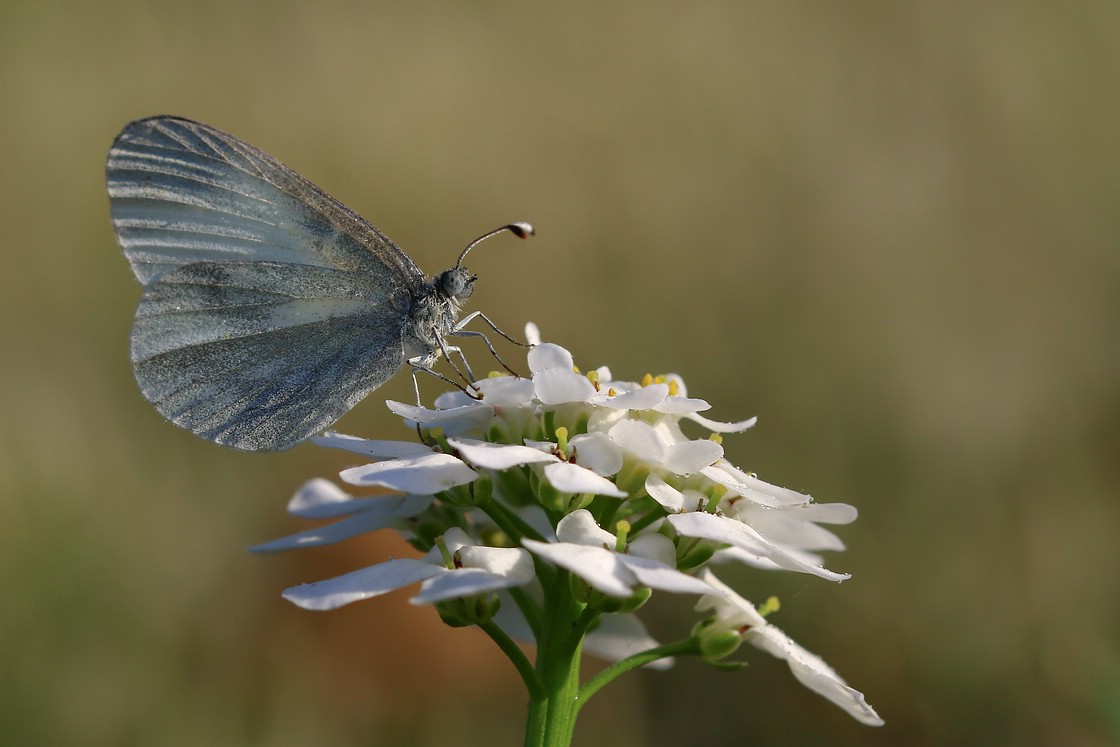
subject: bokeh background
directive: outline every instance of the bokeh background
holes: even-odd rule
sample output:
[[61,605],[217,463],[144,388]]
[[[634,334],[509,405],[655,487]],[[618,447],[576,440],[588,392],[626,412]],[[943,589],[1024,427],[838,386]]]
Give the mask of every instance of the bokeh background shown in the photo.
[[[447,267],[467,239],[514,218],[535,222],[535,241],[494,240],[471,257],[482,281],[472,302],[512,331],[531,319],[587,367],[608,363],[620,377],[675,370],[722,420],[759,415],[757,429],[724,442],[732,460],[774,482],[860,507],[861,520],[840,530],[850,549],[829,564],[854,576],[842,586],[792,574],[742,573],[731,580],[748,598],[781,597],[777,623],[836,667],[887,719],[883,729],[866,729],[796,683],[783,665],[752,650],[748,669],[729,675],[686,661],[669,673],[637,673],[610,686],[582,717],[576,742],[587,745],[1111,745],[1120,741],[1120,15],[1118,3],[670,2],[471,3],[6,1],[0,26],[0,335],[0,743],[7,745],[518,745],[525,699],[511,668],[476,631],[448,629],[401,593],[324,615],[301,611],[278,598],[282,588],[408,552],[390,537],[372,536],[322,551],[256,558],[244,546],[303,528],[283,513],[287,497],[304,480],[351,464],[345,456],[305,445],[283,455],[243,455],[205,443],[163,422],[139,395],[128,365],[128,330],[139,291],[112,237],[102,167],[110,140],[129,119],[172,112],[218,125],[279,157],[380,226],[431,273]],[[409,438],[375,395],[340,423],[343,430],[372,437]],[[645,617],[664,640],[684,634],[695,619],[687,599],[654,601]],[[406,376],[386,387],[386,397],[409,398]]]

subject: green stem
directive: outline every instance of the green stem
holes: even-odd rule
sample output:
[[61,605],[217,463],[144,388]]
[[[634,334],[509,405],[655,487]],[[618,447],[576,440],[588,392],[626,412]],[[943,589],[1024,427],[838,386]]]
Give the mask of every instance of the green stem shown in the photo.
[[656,508],[652,508],[645,514],[639,518],[633,519],[631,523],[631,529],[632,535],[635,535],[648,526],[658,520],[665,517],[668,513],[657,504]]
[[699,644],[696,639],[690,638],[682,641],[657,647],[634,655],[615,663],[600,672],[583,685],[579,691],[576,707],[576,711],[603,687],[621,675],[634,669],[669,656],[699,653]]
[[510,539],[516,545],[520,545],[520,539],[526,537],[538,540],[542,539],[537,531],[513,512],[509,510],[498,501],[491,499],[478,506]]
[[580,661],[582,649],[582,635],[573,634],[573,628],[581,625],[584,606],[573,597],[570,574],[564,570],[555,573],[544,591],[546,607],[541,618],[542,627],[538,640],[536,670],[545,691],[543,697],[531,697],[525,743],[526,747],[568,747],[571,743],[578,706]]
[[535,699],[545,695],[544,685],[533,666],[519,646],[496,624],[492,620],[484,623],[479,623],[479,627],[495,642],[511,661],[524,681],[531,698]]

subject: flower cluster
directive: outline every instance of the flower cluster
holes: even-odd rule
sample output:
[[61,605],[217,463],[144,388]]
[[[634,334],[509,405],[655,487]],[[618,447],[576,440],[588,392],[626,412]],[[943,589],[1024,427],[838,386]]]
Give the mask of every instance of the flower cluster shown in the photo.
[[[423,553],[423,557],[395,559],[335,578],[288,589],[283,596],[304,609],[328,610],[420,582],[413,604],[432,604],[451,625],[482,625],[490,633],[539,643],[561,607],[572,610],[568,624],[585,630],[582,648],[610,660],[665,667],[671,654],[695,654],[717,662],[746,641],[786,661],[797,678],[865,724],[883,723],[873,709],[829,667],[768,622],[760,611],[717,579],[709,565],[734,561],[763,569],[795,571],[838,582],[849,576],[825,568],[819,552],[844,549],[838,537],[822,525],[851,523],[857,510],[845,504],[815,504],[809,496],[765,482],[725,460],[721,434],[742,432],[754,425],[754,419],[727,424],[702,417],[709,404],[689,396],[680,376],[647,376],[639,383],[615,381],[606,367],[581,374],[567,349],[540,340],[530,324],[529,379],[497,374],[475,383],[470,392],[452,391],[438,397],[432,409],[390,401],[387,405],[417,432],[420,442],[378,441],[327,433],[313,439],[320,445],[358,453],[374,461],[341,471],[341,480],[351,486],[388,488],[396,494],[354,498],[327,480],[311,480],[291,500],[288,511],[300,517],[338,521],[251,548],[261,553],[328,544],[379,529],[396,529]],[[655,590],[698,597],[697,610],[706,614],[683,644],[658,647],[634,613]],[[681,426],[706,431],[707,438],[688,438]],[[562,588],[566,606],[555,603]]]

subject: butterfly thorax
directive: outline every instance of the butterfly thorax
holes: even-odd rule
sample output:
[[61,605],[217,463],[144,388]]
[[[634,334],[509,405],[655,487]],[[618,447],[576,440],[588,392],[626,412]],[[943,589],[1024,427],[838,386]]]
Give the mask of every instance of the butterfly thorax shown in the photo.
[[473,291],[473,284],[476,277],[462,267],[455,267],[434,276],[414,295],[409,324],[404,328],[403,341],[406,357],[438,355],[441,348],[441,342],[456,326],[462,307]]

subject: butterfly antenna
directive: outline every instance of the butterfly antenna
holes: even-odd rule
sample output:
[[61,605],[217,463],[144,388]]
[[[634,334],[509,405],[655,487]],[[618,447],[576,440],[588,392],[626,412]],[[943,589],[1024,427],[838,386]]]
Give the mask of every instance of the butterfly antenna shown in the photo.
[[527,222],[515,222],[500,227],[490,231],[482,235],[469,243],[458,257],[455,268],[459,268],[467,254],[477,245],[483,241],[493,236],[506,231],[510,231],[523,240],[535,234],[533,226]]

